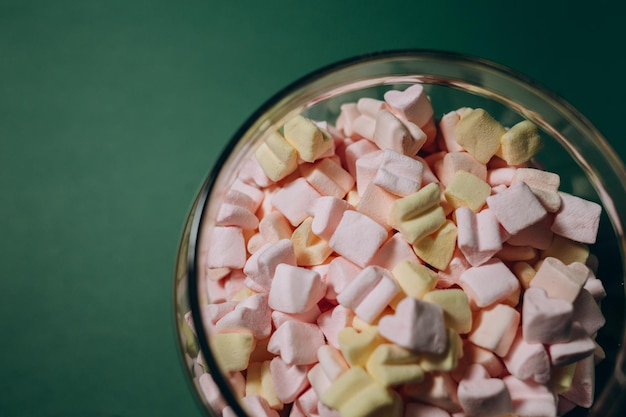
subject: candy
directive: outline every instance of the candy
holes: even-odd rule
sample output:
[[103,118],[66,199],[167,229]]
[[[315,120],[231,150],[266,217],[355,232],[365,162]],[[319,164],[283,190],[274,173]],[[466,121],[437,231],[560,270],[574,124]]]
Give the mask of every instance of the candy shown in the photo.
[[[438,121],[424,87],[418,83],[402,91],[388,91],[382,100],[367,97],[342,105],[336,124],[295,115],[256,148],[254,157],[243,158],[240,170],[218,206],[200,252],[202,273],[198,284],[203,318],[214,358],[251,415],[301,417],[374,417],[538,415],[553,416],[577,406],[589,407],[594,397],[594,365],[606,356],[594,338],[605,322],[599,303],[607,293],[597,276],[597,260],[586,245],[595,242],[601,215],[601,206],[559,191],[560,177],[529,162],[541,148],[541,138],[535,125],[525,120],[507,129],[482,109],[461,108],[447,112]],[[208,401],[224,417],[234,412],[222,398],[193,339],[196,329],[189,314],[185,316],[186,351],[196,359],[192,369]]]

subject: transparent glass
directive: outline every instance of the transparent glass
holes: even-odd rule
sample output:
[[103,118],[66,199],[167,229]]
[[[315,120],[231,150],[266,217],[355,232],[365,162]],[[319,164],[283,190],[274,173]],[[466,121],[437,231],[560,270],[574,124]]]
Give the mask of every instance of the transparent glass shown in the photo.
[[[602,204],[603,212],[598,239],[590,248],[600,261],[597,276],[602,279],[608,295],[601,303],[607,322],[596,338],[607,354],[596,370],[596,400],[591,410],[578,409],[567,415],[614,416],[623,415],[626,389],[624,354],[624,258],[624,228],[626,212],[626,171],[622,162],[595,127],[573,107],[543,86],[508,68],[479,58],[438,51],[411,50],[370,54],[340,62],[308,75],[282,90],[268,101],[249,118],[229,142],[202,186],[189,212],[179,248],[175,279],[175,309],[178,337],[185,367],[207,415],[215,415],[198,381],[201,373],[209,372],[219,387],[224,400],[240,417],[245,415],[224,375],[220,372],[209,347],[209,335],[202,324],[201,308],[210,298],[205,285],[206,273],[200,264],[208,244],[205,231],[212,227],[223,196],[236,176],[240,165],[268,135],[295,114],[302,113],[313,119],[335,121],[342,103],[355,101],[361,97],[381,98],[388,89],[405,89],[408,84],[422,83],[431,99],[437,117],[460,107],[483,107],[503,125],[510,126],[523,119],[530,120],[540,127],[545,145],[536,159],[546,170],[560,174],[562,190]],[[193,323],[194,333],[187,323]],[[200,352],[204,362],[197,359]]]

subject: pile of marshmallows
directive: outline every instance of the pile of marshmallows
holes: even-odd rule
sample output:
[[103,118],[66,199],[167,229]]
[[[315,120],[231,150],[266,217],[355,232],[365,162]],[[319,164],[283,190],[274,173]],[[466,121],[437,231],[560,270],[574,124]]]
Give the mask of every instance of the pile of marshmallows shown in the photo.
[[[600,205],[559,191],[559,175],[534,168],[529,161],[541,147],[541,138],[535,125],[525,120],[507,129],[482,109],[461,108],[435,121],[430,100],[420,83],[401,91],[388,91],[382,100],[367,98],[343,105],[335,125],[297,115],[270,136],[243,165],[219,208],[215,226],[207,233],[208,249],[202,253],[207,279],[201,284],[209,297],[202,311],[214,356],[250,416],[329,417],[558,416],[578,406],[591,407],[594,395],[594,367],[605,356],[594,337],[605,322],[598,303],[607,294],[594,272],[597,261],[586,245],[595,242],[601,211]],[[235,416],[199,357],[195,375],[212,407],[226,417]]]

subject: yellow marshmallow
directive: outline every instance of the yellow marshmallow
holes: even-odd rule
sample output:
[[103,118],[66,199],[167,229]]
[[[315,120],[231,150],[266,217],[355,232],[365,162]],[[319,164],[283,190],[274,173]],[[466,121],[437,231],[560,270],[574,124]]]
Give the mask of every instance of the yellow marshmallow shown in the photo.
[[377,332],[362,331],[364,332],[357,332],[354,328],[348,327],[341,330],[338,335],[338,341],[341,352],[350,366],[365,366],[370,355],[378,345],[379,345],[385,341]]
[[477,109],[465,111],[455,128],[455,134],[457,139],[457,143],[470,153],[477,161],[486,164],[497,151],[500,147],[500,137],[506,133],[505,128],[483,109],[477,108]]
[[267,401],[270,408],[279,410],[283,408],[283,404],[276,395],[270,371],[270,361],[260,362],[250,363],[246,375],[245,396],[258,395],[262,397]]
[[486,199],[491,194],[491,188],[489,184],[467,171],[459,170],[454,175],[444,192],[446,199],[455,209],[461,207],[467,207],[477,213],[485,203]]
[[299,115],[297,115],[285,123],[283,127],[283,133],[286,140],[290,144],[296,149],[300,157],[307,162],[313,162],[329,150],[334,146],[334,141],[331,135],[325,130],[314,124],[311,120]]
[[520,282],[521,286],[525,289],[529,289],[530,282],[535,275],[536,271],[531,265],[526,262],[520,261],[522,262],[517,262],[512,265],[512,271],[516,276]]
[[434,183],[430,183],[415,193],[397,200],[393,204],[389,217],[389,224],[394,228],[399,231],[408,242],[414,244],[421,239],[437,231],[441,225],[445,222],[445,214],[439,202],[441,192],[438,184]]
[[445,325],[460,334],[465,334],[472,330],[472,314],[467,296],[463,290],[457,289],[445,289],[432,291],[424,295],[423,300],[436,304],[443,308]]
[[541,251],[540,256],[542,260],[548,257],[553,257],[560,260],[566,265],[576,262],[585,263],[589,255],[589,250],[588,246],[582,243],[576,242],[561,236],[555,234],[551,245],[545,250]]
[[418,361],[419,366],[426,372],[441,371],[449,372],[457,367],[458,359],[463,355],[463,346],[461,337],[452,329],[448,329],[448,341],[449,341],[447,350],[443,353],[438,355],[436,354],[423,354]]
[[389,412],[397,409],[396,398],[391,392],[384,387],[373,380],[362,367],[357,366],[351,368],[334,381],[330,388],[323,393],[320,399],[322,403],[339,411],[342,417],[370,417],[382,415],[394,417],[399,414]]
[[418,257],[428,264],[440,270],[445,270],[448,266],[452,258],[456,246],[457,232],[457,226],[450,220],[446,220],[442,226],[434,233],[418,241],[413,247]]
[[298,266],[310,266],[322,264],[328,257],[332,253],[332,249],[328,245],[327,241],[317,236],[312,232],[311,227],[313,221],[313,217],[308,217],[295,229],[291,237]]
[[240,371],[245,370],[248,366],[250,355],[254,348],[256,342],[251,332],[240,332],[236,333],[221,333],[213,334],[210,339],[210,345],[216,361],[221,369],[226,372],[233,371]]
[[255,157],[268,178],[274,181],[279,181],[296,170],[297,166],[297,153],[295,148],[287,142],[283,136],[278,132],[274,132],[269,136],[265,142],[260,145],[255,152]]
[[574,363],[560,367],[554,367],[551,371],[551,378],[549,383],[549,387],[557,394],[559,394],[568,390],[569,390],[572,384],[576,367],[578,362],[574,362]]
[[404,293],[401,298],[404,298],[404,294],[416,298],[420,299],[435,287],[438,277],[437,273],[431,270],[427,267],[411,260],[406,260],[399,263],[393,268],[392,273],[396,281]]
[[424,373],[421,367],[416,363],[419,356],[415,353],[411,351],[394,344],[385,343],[378,346],[369,357],[366,366],[367,371],[375,380],[384,386],[393,386],[413,382],[419,382],[424,378]]
[[500,147],[496,153],[496,155],[503,159],[510,165],[518,165],[526,162],[539,152],[542,146],[542,141],[537,128],[532,122],[525,120],[516,124],[500,137]]

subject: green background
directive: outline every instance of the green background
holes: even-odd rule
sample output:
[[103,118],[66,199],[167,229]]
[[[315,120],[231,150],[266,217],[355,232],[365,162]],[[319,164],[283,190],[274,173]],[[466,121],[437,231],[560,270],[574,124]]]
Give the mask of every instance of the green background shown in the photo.
[[622,14],[608,2],[392,1],[270,1],[148,0],[74,1],[0,0],[0,360],[0,416],[58,417],[201,416],[201,412],[187,382],[175,341],[172,296],[174,263],[180,231],[193,198],[226,141],[258,106],[287,84],[320,67],[354,55],[387,49],[410,48],[442,49],[482,56],[519,70],[560,94],[590,119],[624,159],[625,27]]

